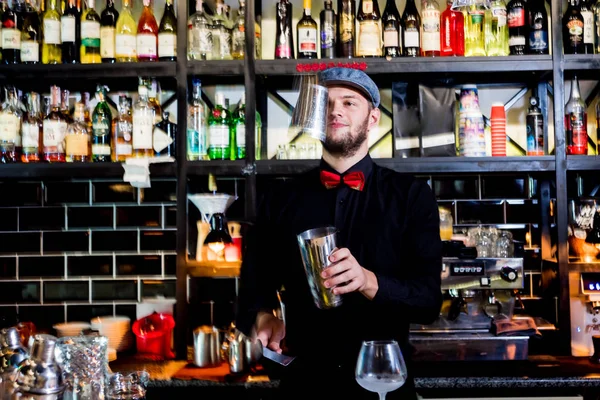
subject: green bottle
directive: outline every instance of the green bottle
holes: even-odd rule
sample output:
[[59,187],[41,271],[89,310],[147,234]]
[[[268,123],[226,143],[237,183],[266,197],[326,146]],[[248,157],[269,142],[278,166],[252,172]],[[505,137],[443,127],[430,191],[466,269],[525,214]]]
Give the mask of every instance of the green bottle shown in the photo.
[[111,162],[111,132],[112,114],[106,100],[107,87],[103,85],[97,85],[96,98],[98,102],[92,114],[92,158],[93,162]]
[[[245,95],[243,92],[239,105],[235,111],[233,117],[233,125],[235,133],[236,145],[236,159],[244,159],[246,156],[245,133]],[[260,160],[261,146],[261,138],[262,124],[260,114],[256,111],[255,130],[255,134],[256,160]]]
[[209,141],[208,154],[210,160],[217,160],[230,159],[231,155],[231,114],[227,108],[223,93],[216,93],[215,98],[215,105],[208,118],[208,143]]
[[466,8],[466,11],[463,11],[465,24],[465,57],[482,56],[486,56],[485,45],[485,7],[482,1],[478,0]]

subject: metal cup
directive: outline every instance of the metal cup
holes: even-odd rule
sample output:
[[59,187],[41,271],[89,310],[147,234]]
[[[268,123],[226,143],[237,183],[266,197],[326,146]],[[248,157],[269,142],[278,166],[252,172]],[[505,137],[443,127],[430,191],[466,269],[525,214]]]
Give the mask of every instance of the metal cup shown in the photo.
[[320,275],[323,269],[327,268],[332,264],[329,260],[330,255],[336,247],[336,241],[337,231],[335,227],[322,227],[308,230],[297,235],[297,238],[305,271],[313,298],[316,306],[321,309],[327,309],[336,307],[342,304],[342,297],[333,293],[332,288],[326,288],[323,284],[323,279]]
[[194,330],[194,364],[199,367],[211,367],[220,365],[222,361],[221,358],[221,347],[219,331],[215,326],[202,325]]
[[321,85],[317,84],[316,76],[307,75],[303,75],[300,87],[299,96],[291,117],[290,132],[296,137],[302,134],[305,134],[324,142],[326,135],[327,120],[328,92],[327,88]]

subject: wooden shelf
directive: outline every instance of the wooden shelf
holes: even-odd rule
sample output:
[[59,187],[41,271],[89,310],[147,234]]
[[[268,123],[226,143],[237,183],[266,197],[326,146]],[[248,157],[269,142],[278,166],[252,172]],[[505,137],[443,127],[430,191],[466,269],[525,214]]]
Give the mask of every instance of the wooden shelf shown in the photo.
[[186,264],[187,272],[189,276],[198,277],[209,277],[213,278],[222,277],[239,277],[242,261],[235,262],[213,261],[196,261],[188,260]]

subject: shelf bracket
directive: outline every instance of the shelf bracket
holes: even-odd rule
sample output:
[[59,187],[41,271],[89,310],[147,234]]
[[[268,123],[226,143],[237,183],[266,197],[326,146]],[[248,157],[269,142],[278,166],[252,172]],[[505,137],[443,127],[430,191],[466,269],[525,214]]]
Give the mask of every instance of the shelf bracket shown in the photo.
[[251,163],[253,164],[247,164],[242,168],[241,172],[243,176],[247,176],[256,175],[256,163]]

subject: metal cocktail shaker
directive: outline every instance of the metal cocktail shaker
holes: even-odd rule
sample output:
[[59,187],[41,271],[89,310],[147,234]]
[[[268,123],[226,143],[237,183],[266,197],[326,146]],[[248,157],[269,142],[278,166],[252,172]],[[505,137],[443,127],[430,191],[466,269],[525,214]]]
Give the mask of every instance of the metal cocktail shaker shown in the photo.
[[308,230],[297,235],[297,238],[305,271],[313,298],[316,305],[319,309],[326,309],[336,307],[342,304],[342,297],[333,293],[332,288],[326,288],[323,284],[323,279],[319,274],[326,268],[333,264],[329,261],[329,257],[336,247],[337,237],[337,229],[334,227],[323,227]]
[[305,134],[323,142],[325,141],[327,122],[328,92],[326,87],[318,84],[316,75],[301,75],[299,95],[297,102],[292,114],[290,129],[290,133],[296,137],[302,134]]

